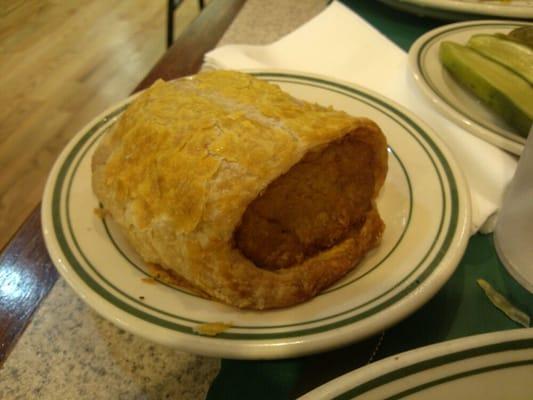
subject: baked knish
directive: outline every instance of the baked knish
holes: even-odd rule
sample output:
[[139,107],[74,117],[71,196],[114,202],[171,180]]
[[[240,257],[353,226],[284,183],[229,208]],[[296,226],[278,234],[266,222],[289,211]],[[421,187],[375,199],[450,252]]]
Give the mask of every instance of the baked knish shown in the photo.
[[265,309],[289,306],[308,300],[352,270],[368,251],[379,244],[384,226],[374,202],[384,181],[387,170],[387,149],[385,137],[375,123],[365,118],[355,118],[345,113],[297,99],[285,93],[277,86],[243,73],[228,71],[202,72],[191,78],[168,82],[158,81],[131,103],[115,125],[101,140],[93,157],[93,189],[108,215],[116,221],[136,250],[146,262],[156,264],[180,277],[209,297],[240,308]]

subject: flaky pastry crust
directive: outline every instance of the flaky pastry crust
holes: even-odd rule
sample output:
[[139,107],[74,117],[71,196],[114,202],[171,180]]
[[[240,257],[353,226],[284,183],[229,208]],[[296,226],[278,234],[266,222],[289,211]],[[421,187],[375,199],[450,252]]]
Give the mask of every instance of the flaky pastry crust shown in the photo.
[[319,151],[330,143],[349,135],[369,145],[373,149],[374,201],[383,183],[387,169],[387,149],[385,137],[375,123],[365,118],[355,118],[343,112],[302,101],[288,95],[277,86],[242,73],[228,71],[202,72],[191,78],[168,82],[159,81],[133,101],[114,126],[101,140],[93,157],[93,189],[106,211],[120,226],[133,246],[145,261],[172,271],[212,298],[240,308],[265,309],[289,306],[309,299],[338,280],[353,268],[367,251],[379,243],[384,226],[373,201],[362,224],[348,234],[343,240],[298,264],[275,270],[259,268],[235,247],[234,234],[248,205],[277,178],[286,173],[310,151]]

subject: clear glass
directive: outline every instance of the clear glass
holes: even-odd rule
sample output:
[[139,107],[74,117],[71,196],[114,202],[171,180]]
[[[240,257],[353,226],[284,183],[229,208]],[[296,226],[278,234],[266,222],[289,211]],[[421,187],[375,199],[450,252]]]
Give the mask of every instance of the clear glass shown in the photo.
[[498,256],[509,272],[518,282],[530,292],[533,293],[533,128],[532,126],[514,176],[505,194],[502,206],[499,213],[494,234],[494,241]]

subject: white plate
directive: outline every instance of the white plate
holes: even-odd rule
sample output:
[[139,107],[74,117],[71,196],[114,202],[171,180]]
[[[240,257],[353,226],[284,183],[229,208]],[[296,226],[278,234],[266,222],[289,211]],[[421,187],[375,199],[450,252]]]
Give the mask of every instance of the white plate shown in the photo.
[[483,15],[501,18],[533,19],[533,0],[512,0],[508,1],[500,0],[380,0],[383,2],[401,9],[421,15],[452,19],[469,19],[476,15]]
[[486,33],[506,33],[515,28],[528,25],[522,22],[512,21],[472,21],[447,25],[428,32],[415,41],[409,51],[409,61],[411,70],[420,89],[442,113],[475,135],[499,147],[516,154],[520,154],[526,139],[517,134],[498,116],[481,103],[478,99],[461,87],[442,66],[438,56],[440,43],[446,40],[465,44],[473,34]]
[[367,400],[380,399],[445,400],[452,399],[486,400],[515,399],[533,399],[533,328],[529,328],[478,335],[432,345],[389,357],[344,375],[304,395],[300,400],[339,399],[363,398]]
[[[147,276],[145,266],[110,221],[103,221],[92,211],[99,206],[91,188],[90,158],[101,136],[115,121],[130,99],[105,113],[76,135],[57,160],[48,180],[42,205],[42,223],[46,244],[52,259],[61,274],[78,294],[101,315],[127,330],[152,340],[193,353],[230,358],[282,358],[314,353],[363,339],[399,321],[429,300],[449,278],[460,260],[469,237],[470,215],[469,195],[462,176],[450,154],[429,128],[408,112],[384,98],[364,89],[318,77],[298,75],[285,72],[262,72],[257,76],[276,83],[297,97],[345,110],[354,115],[368,116],[380,125],[388,138],[390,149],[389,175],[377,203],[387,227],[380,247],[368,255],[356,269],[333,287],[305,304],[280,310],[258,312],[241,310],[201,298],[163,284],[148,284],[142,280]],[[215,337],[200,336],[192,331],[199,323],[230,322],[233,328]]]

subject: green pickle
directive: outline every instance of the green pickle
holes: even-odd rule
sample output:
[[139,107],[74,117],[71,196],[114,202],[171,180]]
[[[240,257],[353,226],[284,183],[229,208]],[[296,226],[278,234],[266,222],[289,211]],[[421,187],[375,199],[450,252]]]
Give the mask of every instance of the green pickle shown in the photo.
[[441,42],[439,56],[442,63],[456,81],[477,97],[483,103],[500,116],[523,137],[527,137],[530,128],[533,122],[533,87],[529,82],[499,63],[494,61],[467,47],[450,41]]
[[525,79],[531,84],[533,84],[533,50],[527,46],[510,40],[500,38],[493,35],[483,34],[479,34],[471,37],[466,45],[484,56],[503,65],[511,70]]

